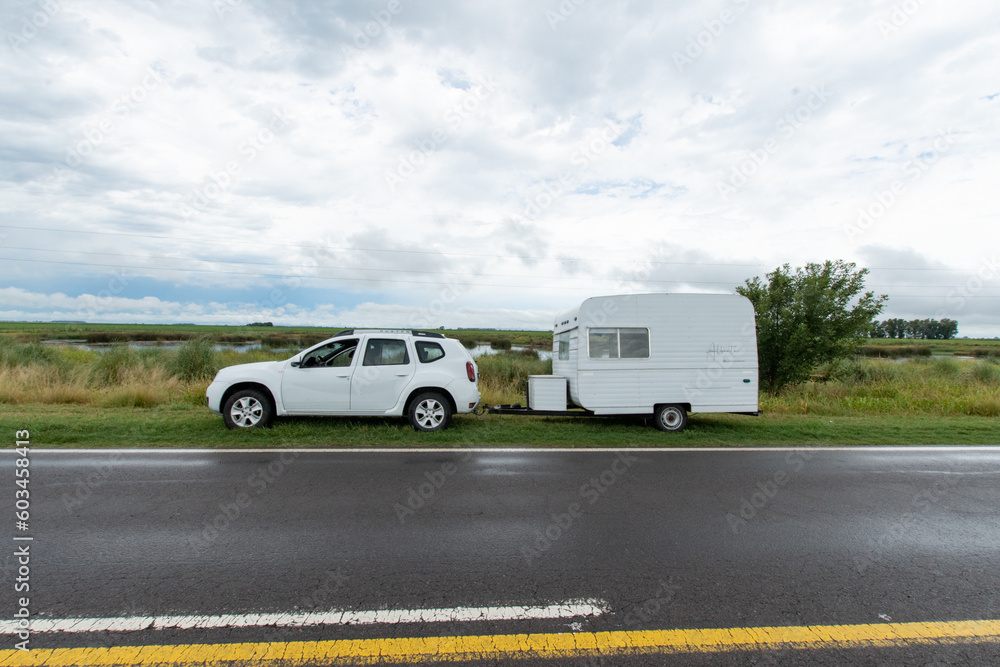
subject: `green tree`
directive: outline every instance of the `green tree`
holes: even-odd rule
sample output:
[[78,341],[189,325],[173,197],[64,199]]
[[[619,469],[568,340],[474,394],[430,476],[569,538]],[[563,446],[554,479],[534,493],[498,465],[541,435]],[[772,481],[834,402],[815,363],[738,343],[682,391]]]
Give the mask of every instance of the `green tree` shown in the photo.
[[957,321],[947,318],[943,318],[937,325],[937,333],[936,338],[946,340],[955,338],[958,332],[958,325]]
[[900,318],[892,318],[887,320],[883,323],[889,338],[905,338],[905,329],[906,321]]
[[868,333],[872,322],[883,308],[887,295],[876,296],[873,292],[863,292],[868,269],[856,270],[855,264],[839,260],[821,263],[810,263],[793,271],[788,263],[768,274],[766,284],[757,276],[735,289],[753,303],[756,312],[760,386],[769,393],[776,394],[785,386],[806,380],[817,365],[848,355]]

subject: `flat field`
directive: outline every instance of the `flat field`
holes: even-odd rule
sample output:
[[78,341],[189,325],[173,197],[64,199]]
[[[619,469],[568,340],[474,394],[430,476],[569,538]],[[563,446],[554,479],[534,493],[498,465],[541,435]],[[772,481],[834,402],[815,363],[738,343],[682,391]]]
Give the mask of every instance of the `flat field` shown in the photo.
[[[1000,444],[1000,354],[1000,341],[875,341],[874,347],[934,346],[933,354],[859,356],[817,369],[814,381],[786,389],[780,396],[761,396],[762,416],[692,415],[687,432],[663,435],[637,418],[555,418],[459,415],[445,433],[415,433],[402,420],[381,418],[280,418],[272,429],[232,433],[204,405],[204,390],[218,369],[232,364],[287,358],[291,352],[269,346],[243,351],[215,349],[216,342],[263,340],[244,333],[281,328],[116,325],[122,329],[102,325],[35,325],[0,323],[0,427],[5,433],[28,428],[38,446],[222,447],[551,446],[578,447],[629,446],[755,446],[867,444]],[[551,365],[530,349],[479,357],[482,390],[486,404],[522,402],[527,375],[551,373]],[[470,341],[538,348],[552,344],[549,332],[473,331],[463,330],[443,332]],[[120,342],[100,350],[37,342],[57,338],[83,340],[118,333]],[[286,341],[298,335],[326,337],[334,330],[277,330]],[[138,340],[174,341],[172,347],[132,347],[123,342]]]
[[[64,340],[71,340],[102,344],[119,342],[150,341],[171,342],[204,339],[217,343],[259,342],[266,347],[297,347],[308,346],[321,341],[342,330],[352,328],[366,328],[361,326],[325,327],[237,326],[180,324],[174,325],[63,323],[40,323],[0,322],[0,340],[24,343]],[[536,347],[551,346],[552,332],[481,329],[434,329],[450,337],[477,342],[506,341],[512,344]]]

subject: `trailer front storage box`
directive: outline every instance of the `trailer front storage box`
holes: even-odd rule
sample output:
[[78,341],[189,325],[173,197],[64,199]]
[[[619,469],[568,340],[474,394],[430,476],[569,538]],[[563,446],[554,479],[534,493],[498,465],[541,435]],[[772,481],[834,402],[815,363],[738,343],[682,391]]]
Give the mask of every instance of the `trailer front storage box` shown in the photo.
[[528,379],[528,390],[527,403],[530,410],[564,411],[567,407],[567,380],[563,377],[553,376],[531,375]]

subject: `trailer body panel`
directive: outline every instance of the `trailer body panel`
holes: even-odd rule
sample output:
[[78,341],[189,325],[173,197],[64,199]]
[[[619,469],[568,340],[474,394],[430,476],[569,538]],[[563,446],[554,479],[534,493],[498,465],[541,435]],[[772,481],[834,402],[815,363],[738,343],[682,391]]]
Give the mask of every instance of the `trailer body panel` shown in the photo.
[[758,366],[754,310],[749,300],[738,294],[641,294],[595,297],[557,316],[554,327],[553,375],[567,378],[570,403],[598,414],[652,414],[658,405],[677,404],[692,412],[725,412],[754,413],[758,411]]

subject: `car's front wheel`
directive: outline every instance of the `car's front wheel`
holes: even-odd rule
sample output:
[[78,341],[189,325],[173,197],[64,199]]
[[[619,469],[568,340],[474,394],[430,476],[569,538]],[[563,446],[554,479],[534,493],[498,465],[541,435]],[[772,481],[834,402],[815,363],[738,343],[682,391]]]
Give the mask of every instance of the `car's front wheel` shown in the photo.
[[234,392],[226,401],[222,412],[225,424],[230,429],[243,428],[266,427],[270,425],[274,415],[274,411],[269,398],[259,391],[251,389],[245,389]]
[[435,392],[419,394],[411,403],[408,413],[409,422],[416,431],[435,431],[444,429],[448,426],[451,416],[451,408],[447,399]]

